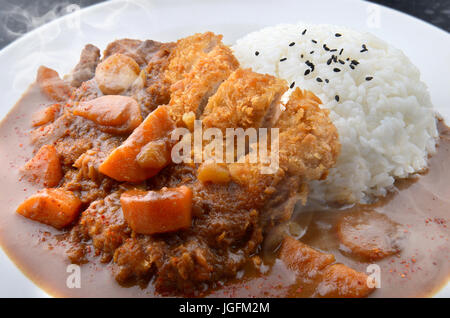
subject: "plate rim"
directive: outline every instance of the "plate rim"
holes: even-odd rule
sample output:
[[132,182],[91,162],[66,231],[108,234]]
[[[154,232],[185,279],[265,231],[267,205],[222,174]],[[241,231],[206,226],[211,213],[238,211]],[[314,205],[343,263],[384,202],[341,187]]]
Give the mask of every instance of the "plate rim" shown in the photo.
[[[4,56],[15,49],[38,33],[54,27],[68,19],[81,15],[91,14],[95,11],[121,3],[127,3],[127,0],[107,0],[102,2],[89,6],[68,14],[61,16],[30,31],[10,43],[0,50],[0,62]],[[450,40],[450,33],[443,29],[434,25],[427,21],[418,18],[408,13],[402,12],[381,4],[360,0],[345,0],[348,2],[358,3],[359,6],[363,3],[367,5],[372,5],[387,11],[391,14],[396,15],[404,19],[409,19],[411,24],[412,23],[418,24],[432,32],[438,32],[443,36],[447,36]],[[42,294],[36,297],[54,297],[30,278],[26,273],[22,271],[21,267],[16,264],[4,249],[0,245],[0,253],[3,253],[8,259],[12,266],[14,266],[24,278],[33,284]],[[445,284],[444,282],[441,287],[432,294],[431,297],[441,298],[440,297],[448,298],[450,295],[450,277]],[[8,114],[13,108],[15,104],[9,107],[8,108],[4,116],[0,116],[0,123],[6,118]],[[172,3],[177,2],[183,3],[182,0],[169,1]],[[202,0],[189,0],[193,2],[199,2]],[[209,2],[220,2],[220,0],[213,0]],[[236,0],[231,0],[230,2],[240,3]],[[249,2],[251,1],[256,2],[259,0],[246,0]],[[151,0],[151,2],[159,2],[157,1]]]

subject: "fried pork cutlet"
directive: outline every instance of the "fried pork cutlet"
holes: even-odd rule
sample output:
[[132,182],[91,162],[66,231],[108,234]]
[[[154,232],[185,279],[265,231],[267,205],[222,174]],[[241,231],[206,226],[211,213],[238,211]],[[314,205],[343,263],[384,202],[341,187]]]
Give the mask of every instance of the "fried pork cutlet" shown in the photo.
[[183,75],[188,73],[196,63],[200,59],[204,57],[218,45],[221,42],[223,35],[216,35],[210,31],[205,33],[200,33],[181,39],[176,42],[176,46],[171,54],[169,64],[165,72],[165,78],[172,83],[175,83],[183,79]]
[[329,118],[327,110],[323,110],[318,106],[321,102],[313,93],[297,88],[291,95],[273,128],[279,128],[279,136],[278,149],[270,149],[268,156],[275,151],[279,159],[279,168],[275,173],[269,174],[262,173],[263,169],[268,164],[260,163],[251,163],[247,155],[243,163],[235,163],[229,164],[229,170],[233,181],[243,186],[253,193],[261,192],[261,188],[272,193],[271,199],[267,202],[263,216],[263,223],[267,226],[275,224],[290,218],[295,203],[299,198],[306,199],[308,182],[324,178],[329,170],[334,164],[339,153],[340,147],[337,131]]
[[269,75],[260,74],[253,72],[249,69],[238,69],[220,86],[216,93],[210,98],[202,116],[202,120],[204,127],[209,128],[213,127],[221,129],[225,133],[226,128],[235,128],[240,127],[244,129],[252,127],[257,128],[262,126],[267,113],[272,113],[271,109],[277,107],[281,97],[287,89],[287,85],[285,81]]

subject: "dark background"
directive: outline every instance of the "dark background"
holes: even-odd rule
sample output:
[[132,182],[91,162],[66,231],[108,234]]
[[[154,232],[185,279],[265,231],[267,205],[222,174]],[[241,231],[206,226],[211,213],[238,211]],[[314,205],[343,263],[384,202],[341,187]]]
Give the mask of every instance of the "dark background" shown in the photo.
[[[66,9],[69,4],[76,4],[83,8],[103,1],[99,0],[65,0],[61,1],[51,0],[0,0],[0,49],[4,47],[25,33],[39,26],[67,13]],[[409,14],[426,21],[450,33],[450,0],[369,0],[369,1],[387,6]]]

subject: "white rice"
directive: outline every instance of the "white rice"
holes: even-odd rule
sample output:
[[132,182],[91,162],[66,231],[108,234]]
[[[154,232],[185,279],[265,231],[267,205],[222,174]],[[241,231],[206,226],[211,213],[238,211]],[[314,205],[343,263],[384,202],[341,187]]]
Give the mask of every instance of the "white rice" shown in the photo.
[[[320,97],[324,107],[330,109],[330,117],[338,130],[342,149],[336,166],[331,170],[327,180],[311,184],[311,195],[313,199],[351,203],[356,202],[366,202],[377,196],[385,195],[392,188],[396,178],[405,178],[426,168],[428,154],[434,153],[437,134],[436,121],[427,87],[420,79],[420,72],[401,51],[368,33],[362,33],[342,27],[327,25],[309,25],[300,24],[284,24],[266,28],[248,35],[237,41],[233,49],[242,67],[251,67],[254,71],[271,74],[283,78],[301,88],[310,90]],[[333,53],[346,64],[335,63],[326,64]],[[308,60],[314,64],[314,71],[305,76],[305,72],[309,67],[304,63]],[[359,62],[353,71],[349,65],[353,59]],[[323,43],[330,49],[337,49],[336,52],[325,51]],[[364,43],[369,51],[360,52]],[[369,82],[365,77],[374,77]],[[338,67],[340,72],[332,71]],[[339,102],[334,98],[339,95]],[[344,51],[339,55],[341,47]],[[343,36],[337,37],[336,32]],[[318,76],[323,82],[317,81]]]

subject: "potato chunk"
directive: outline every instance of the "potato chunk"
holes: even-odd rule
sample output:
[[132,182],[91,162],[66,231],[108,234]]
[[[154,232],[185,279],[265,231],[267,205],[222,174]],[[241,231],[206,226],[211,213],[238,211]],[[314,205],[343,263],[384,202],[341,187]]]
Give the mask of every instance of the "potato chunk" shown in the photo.
[[58,229],[61,229],[73,222],[75,220],[79,213],[81,205],[81,201],[71,192],[58,188],[47,188],[49,189],[44,189],[38,192],[27,199],[18,207],[16,212],[26,217],[39,222],[50,225]]
[[54,187],[58,185],[63,175],[62,172],[59,156],[56,149],[53,145],[43,145],[39,150],[34,157],[27,162],[21,170],[22,173],[26,179],[37,184],[40,184],[46,187]]
[[357,271],[342,264],[333,264],[326,269],[323,274],[322,279],[316,289],[316,295],[321,297],[334,298],[350,298],[367,297],[373,290],[373,288],[369,288],[367,282],[368,275]]
[[[145,120],[134,131],[123,144],[114,150],[99,167],[100,172],[118,181],[139,182],[143,181],[157,174],[163,167],[170,163],[170,161],[161,163],[160,158],[161,156],[169,159],[171,150],[170,143],[168,136],[173,129],[175,129],[175,125],[164,106],[160,106],[156,110],[149,114]],[[152,163],[141,158],[138,162],[138,156],[144,147],[150,143],[158,140],[165,140],[168,144],[165,150],[165,154],[159,153],[157,162]],[[159,152],[164,148],[158,147]],[[149,147],[156,144],[152,143]],[[151,151],[147,148],[146,151]],[[142,166],[143,162],[146,163]]]
[[71,88],[60,78],[58,73],[52,69],[48,68],[44,66],[40,66],[38,70],[37,77],[37,82],[42,92],[49,98],[56,101],[61,102],[67,100],[70,96],[71,92]]
[[208,182],[217,183],[228,183],[231,179],[230,172],[225,164],[221,164],[214,162],[204,162],[199,166],[197,173],[198,180],[204,183]]
[[159,191],[152,191],[132,190],[124,192],[121,196],[120,200],[124,216],[129,225],[135,232],[143,234],[150,234],[170,232],[190,227],[191,223],[192,195],[192,190],[184,185],[176,188],[164,188]]
[[139,66],[134,59],[123,54],[117,53],[109,57],[98,65],[95,72],[95,79],[101,91],[106,95],[112,94],[110,95],[120,94],[129,88],[137,78],[140,72]]
[[88,101],[82,102],[74,109],[73,113],[76,115],[81,116],[92,121],[97,124],[100,130],[114,134],[123,134],[131,132],[142,123],[142,118],[139,105],[133,98],[125,96],[115,95],[107,95]]
[[158,140],[154,141],[151,141],[143,147],[137,156],[137,161],[140,166],[144,168],[149,168],[160,169],[167,165],[168,162],[170,162],[170,151],[168,148],[167,142],[164,140]]
[[313,279],[320,275],[322,270],[331,264],[335,261],[335,257],[330,254],[326,254],[316,250],[300,242],[292,237],[287,236],[284,240],[281,246],[279,257],[286,265],[287,267],[296,272],[300,277]]

